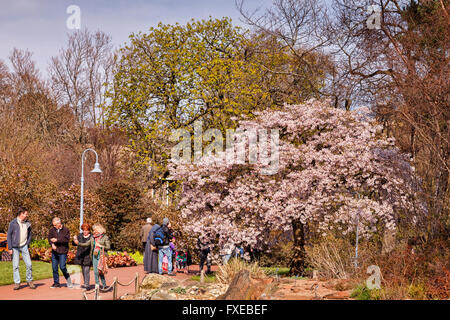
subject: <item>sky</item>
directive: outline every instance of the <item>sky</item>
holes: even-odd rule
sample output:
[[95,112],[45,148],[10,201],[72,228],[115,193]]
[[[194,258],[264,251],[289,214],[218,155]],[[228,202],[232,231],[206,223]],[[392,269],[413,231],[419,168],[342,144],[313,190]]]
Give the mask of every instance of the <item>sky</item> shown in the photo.
[[[155,26],[160,22],[171,24],[178,22],[182,24],[192,19],[205,19],[211,16],[215,18],[230,17],[235,25],[244,25],[240,19],[240,14],[235,6],[235,0],[74,0],[0,0],[0,58],[9,66],[8,58],[13,48],[24,49],[31,51],[39,69],[45,78],[47,74],[47,67],[51,57],[57,55],[60,49],[66,45],[67,34],[76,31],[67,27],[67,21],[73,13],[67,13],[68,6],[75,5],[80,8],[81,29],[86,28],[91,31],[102,31],[110,35],[115,46],[119,47],[126,43],[131,32],[146,32],[150,27]],[[245,0],[246,8],[253,10],[259,8],[263,9],[270,6],[273,0]]]

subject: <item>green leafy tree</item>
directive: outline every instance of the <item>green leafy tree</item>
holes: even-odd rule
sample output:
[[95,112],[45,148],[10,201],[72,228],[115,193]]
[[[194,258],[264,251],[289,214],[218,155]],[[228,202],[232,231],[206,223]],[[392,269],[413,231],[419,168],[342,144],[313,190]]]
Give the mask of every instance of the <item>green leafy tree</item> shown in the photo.
[[121,49],[121,57],[115,74],[113,90],[109,93],[112,103],[106,107],[110,125],[116,125],[127,130],[131,140],[131,146],[143,163],[150,163],[155,169],[155,175],[160,176],[165,170],[165,161],[170,154],[171,143],[169,137],[172,129],[183,128],[189,129],[197,119],[202,118],[204,129],[212,127],[222,129],[235,127],[233,117],[245,115],[251,116],[269,98],[260,85],[258,65],[246,59],[247,40],[240,28],[232,26],[230,19],[225,18],[221,20],[212,20],[192,21],[183,26],[178,24],[172,25],[159,24],[157,28],[150,28],[149,33],[131,34],[130,39],[131,43]]

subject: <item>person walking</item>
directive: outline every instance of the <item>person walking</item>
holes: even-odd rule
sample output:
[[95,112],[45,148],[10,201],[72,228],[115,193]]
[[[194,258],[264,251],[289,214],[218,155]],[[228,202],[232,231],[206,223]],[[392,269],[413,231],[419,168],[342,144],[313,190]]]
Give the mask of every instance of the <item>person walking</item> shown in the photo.
[[200,256],[199,254],[200,259],[199,268],[199,272],[200,274],[203,269],[203,267],[206,261],[207,270],[207,274],[211,274],[211,261],[210,256],[209,254],[211,249],[211,245],[209,241],[204,240],[199,237],[197,243],[197,247],[200,251]]
[[106,282],[105,275],[100,272],[98,268],[99,262],[102,256],[102,254],[106,254],[106,250],[110,250],[111,246],[109,238],[106,234],[106,230],[102,225],[97,223],[93,225],[92,229],[93,231],[93,237],[91,237],[89,242],[79,242],[75,236],[74,239],[75,244],[82,247],[86,247],[90,246],[90,254],[92,261],[93,265],[94,277],[96,285],[99,285],[99,281],[103,282],[101,288],[103,291],[106,287]]
[[234,245],[231,243],[226,243],[223,247],[221,251],[222,260],[222,264],[225,265],[227,264],[232,255],[234,251]]
[[52,249],[52,259],[53,281],[53,285],[49,288],[60,288],[58,267],[58,265],[66,280],[68,288],[73,288],[72,282],[69,274],[66,267],[67,255],[69,249],[70,233],[69,229],[62,224],[60,217],[54,217],[52,220],[53,227],[49,231],[48,236],[48,240],[51,245]]
[[[82,267],[83,281],[85,283],[80,285],[83,288],[89,289],[90,283],[90,268],[92,265],[92,258],[90,253],[91,249],[89,245],[89,247],[78,246],[75,258],[74,263],[79,265]],[[92,239],[91,229],[90,225],[84,222],[81,227],[82,232],[78,234],[77,239],[76,237],[78,243],[90,243],[91,237]],[[74,240],[72,245],[77,245]]]
[[152,224],[152,219],[147,217],[146,222],[142,227],[141,230],[140,238],[141,236],[142,247],[145,253],[145,251],[146,245],[149,234],[150,231],[152,227],[151,222]]
[[171,229],[171,225],[168,218],[164,218],[162,226],[155,231],[153,236],[158,249],[158,271],[161,276],[163,272],[162,265],[164,256],[166,256],[168,260],[168,272],[167,270],[169,276],[176,276],[172,272],[173,267],[172,262],[172,251],[169,244],[173,237]]
[[146,245],[144,253],[144,261],[143,259],[144,267],[144,271],[147,273],[159,273],[158,266],[158,249],[155,242],[154,237],[154,232],[161,227],[157,224],[154,224],[150,230],[147,238]]
[[32,271],[32,264],[28,246],[29,246],[32,237],[31,228],[31,224],[28,220],[28,209],[21,207],[18,210],[17,218],[11,221],[8,228],[7,235],[8,253],[13,255],[12,261],[14,286],[13,289],[16,290],[20,289],[20,281],[21,283],[19,268],[20,253],[22,254],[22,258],[26,266],[26,279],[28,286],[32,289],[36,288],[33,282]]

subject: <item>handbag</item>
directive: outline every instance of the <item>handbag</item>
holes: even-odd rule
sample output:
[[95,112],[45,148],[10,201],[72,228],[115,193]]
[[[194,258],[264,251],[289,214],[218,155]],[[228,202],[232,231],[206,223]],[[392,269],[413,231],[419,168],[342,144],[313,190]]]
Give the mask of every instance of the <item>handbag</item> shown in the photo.
[[100,275],[104,275],[107,274],[108,270],[107,259],[106,255],[104,251],[104,248],[102,248],[102,252],[99,260],[98,267],[99,268],[97,268]]

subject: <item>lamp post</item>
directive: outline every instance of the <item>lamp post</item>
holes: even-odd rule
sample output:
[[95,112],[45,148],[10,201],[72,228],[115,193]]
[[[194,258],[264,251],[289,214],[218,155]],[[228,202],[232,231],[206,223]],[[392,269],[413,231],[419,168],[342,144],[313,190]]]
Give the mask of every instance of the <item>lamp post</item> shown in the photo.
[[96,162],[94,166],[94,169],[90,172],[95,173],[100,173],[102,172],[100,168],[100,166],[98,162],[98,155],[96,151],[92,149],[88,148],[82,153],[82,162],[81,181],[81,191],[80,210],[80,230],[81,232],[81,227],[83,223],[83,208],[84,200],[83,196],[84,192],[84,162],[85,154],[87,151],[91,151],[95,153],[96,157]]
[[[361,209],[358,205],[358,209],[356,217],[356,239],[355,254],[355,258],[354,262],[355,268],[358,268],[358,251],[359,233],[359,221]],[[358,200],[362,199],[361,198],[361,196],[362,195],[358,194]]]

